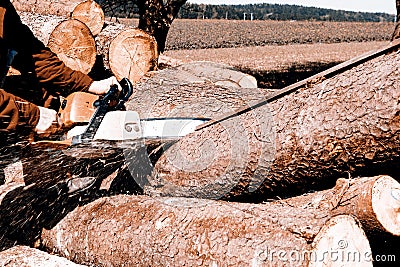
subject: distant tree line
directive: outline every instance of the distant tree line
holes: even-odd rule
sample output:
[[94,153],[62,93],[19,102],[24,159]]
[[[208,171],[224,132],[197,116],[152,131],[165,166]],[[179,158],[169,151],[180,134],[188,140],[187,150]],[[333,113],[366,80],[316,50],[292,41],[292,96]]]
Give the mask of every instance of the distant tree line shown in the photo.
[[[220,19],[243,20],[245,15],[248,21],[252,16],[254,20],[279,20],[284,21],[288,20],[311,21],[341,21],[364,22],[394,22],[396,16],[391,14],[383,13],[355,12],[349,11],[328,9],[312,7],[306,7],[297,5],[265,4],[227,5],[215,5],[193,4],[189,1],[181,7],[177,17],[188,19]],[[96,0],[103,8],[107,16],[130,18],[139,18],[139,13],[138,2],[144,2],[139,0]]]
[[197,19],[207,18],[208,19],[223,19],[240,20],[244,19],[244,15],[249,20],[252,16],[254,20],[279,20],[324,21],[341,21],[364,22],[395,22],[395,15],[384,13],[379,13],[357,12],[310,7],[298,6],[300,5],[260,4],[232,5],[210,5],[186,3],[180,10],[178,14],[178,18]]

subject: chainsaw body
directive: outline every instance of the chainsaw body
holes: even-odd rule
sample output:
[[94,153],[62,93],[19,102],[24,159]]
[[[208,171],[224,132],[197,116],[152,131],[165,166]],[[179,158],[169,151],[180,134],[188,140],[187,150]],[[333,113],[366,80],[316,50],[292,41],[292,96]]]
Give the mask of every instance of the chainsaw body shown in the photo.
[[70,128],[74,126],[86,124],[89,122],[96,110],[94,103],[99,100],[99,96],[90,93],[82,92],[75,92],[70,95],[63,100],[58,114],[59,118],[63,125],[63,127]]
[[116,85],[111,87],[107,94],[103,96],[99,96],[83,92],[77,92],[70,95],[63,100],[58,115],[63,127],[68,130],[60,140],[44,141],[34,142],[42,146],[66,148],[64,147],[96,147],[103,148],[105,144],[116,147],[128,147],[139,141],[146,139],[157,139],[165,141],[175,141],[188,134],[195,131],[198,126],[209,120],[202,118],[153,118],[141,119],[138,113],[134,111],[126,111],[124,104],[133,93],[132,85],[129,80],[123,78],[120,82],[123,91],[119,91]]

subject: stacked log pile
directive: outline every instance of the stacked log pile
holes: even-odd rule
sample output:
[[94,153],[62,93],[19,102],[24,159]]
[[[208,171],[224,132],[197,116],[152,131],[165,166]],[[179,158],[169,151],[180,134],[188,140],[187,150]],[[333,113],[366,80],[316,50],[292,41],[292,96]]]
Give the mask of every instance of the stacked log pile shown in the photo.
[[[10,178],[0,189],[0,251],[0,262],[5,265],[22,264],[72,266],[76,263],[91,266],[177,266],[185,265],[224,266],[321,266],[370,266],[383,245],[382,236],[390,238],[389,246],[399,241],[400,229],[398,214],[400,207],[400,190],[398,166],[400,162],[400,89],[398,84],[400,55],[396,47],[385,54],[357,65],[328,79],[314,80],[296,92],[223,122],[191,134],[169,147],[164,146],[155,151],[143,150],[146,165],[128,164],[126,171],[134,178],[129,181],[144,187],[144,195],[115,195],[96,188],[83,197],[67,197],[62,182],[49,187],[33,182],[27,187],[19,180]],[[140,31],[118,24],[107,24],[97,35],[90,30],[85,36],[95,41],[96,53],[103,60],[102,65],[119,78],[128,77],[136,82],[136,93],[127,104],[127,109],[137,111],[142,118],[167,117],[215,117],[261,100],[272,92],[257,89],[253,78],[223,66],[209,63],[195,63],[146,74],[157,65],[157,48],[153,38]],[[54,15],[20,14],[28,21],[36,16],[42,20],[33,31],[47,43],[59,23],[71,23],[68,12],[60,12],[76,7],[75,0],[67,4],[61,2]],[[55,0],[36,2],[41,7]],[[14,0],[15,5],[34,2]],[[127,160],[131,151],[124,150]],[[56,254],[64,258],[58,258],[46,253]],[[114,66],[120,62],[122,70]],[[15,245],[28,245],[37,249]],[[348,176],[357,178],[343,179]]]
[[[64,1],[29,1],[17,1],[16,8],[19,12],[22,21],[29,26],[35,35],[56,54],[65,64],[73,69],[86,73],[92,72],[97,73],[111,73],[119,79],[127,77],[133,82],[138,81],[143,75],[157,67],[158,49],[154,38],[141,30],[121,24],[109,22],[105,23],[104,14],[100,6],[92,0],[74,2]],[[51,8],[47,9],[47,4],[57,2],[53,4]],[[95,65],[97,56],[99,63]]]
[[[43,232],[42,239],[45,247],[79,263],[105,266],[126,264],[134,266],[139,265],[192,265],[242,266],[250,263],[275,266],[312,266],[320,262],[341,266],[347,262],[344,258],[333,263],[329,257],[323,259],[324,252],[343,251],[344,253],[353,252],[362,258],[359,263],[368,265],[371,258],[366,258],[369,252],[369,244],[362,230],[366,230],[368,234],[387,232],[396,235],[400,234],[397,218],[397,210],[400,206],[400,202],[391,197],[393,189],[398,193],[399,183],[386,176],[352,180],[341,179],[333,189],[291,199],[256,205],[251,204],[180,198],[153,198],[145,196],[118,196],[110,198],[103,198],[70,213],[54,228]],[[272,255],[280,251],[287,253],[281,258]],[[359,218],[362,226],[356,221],[352,218]],[[299,254],[308,255],[303,259]]]

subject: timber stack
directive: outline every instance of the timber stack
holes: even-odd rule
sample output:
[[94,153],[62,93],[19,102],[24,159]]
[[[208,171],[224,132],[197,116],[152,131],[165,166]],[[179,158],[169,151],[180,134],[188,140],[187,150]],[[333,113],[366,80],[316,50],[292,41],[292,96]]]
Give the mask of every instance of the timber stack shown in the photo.
[[[10,176],[0,188],[0,264],[8,266],[144,266],[322,266],[371,266],[382,252],[393,253],[387,259],[393,261],[399,254],[390,250],[400,241],[400,175],[398,168],[400,161],[400,129],[399,42],[372,57],[350,61],[347,66],[300,83],[296,91],[188,135],[175,143],[156,147],[145,147],[139,151],[124,150],[124,154],[105,160],[103,166],[134,156],[134,163],[121,164],[113,174],[95,164],[105,181],[84,197],[68,198],[58,194],[63,188],[63,177],[74,175],[66,171],[59,174],[55,186],[44,186],[40,179],[57,174],[38,164],[47,154],[37,158],[28,168],[39,168],[43,177],[30,177],[24,181]],[[176,117],[200,117],[215,118],[252,105],[274,95],[276,91],[259,89],[254,78],[223,65],[207,62],[186,64],[146,73],[157,69],[158,49],[154,38],[143,31],[117,23],[105,22],[102,10],[94,1],[14,0],[14,4],[24,21],[41,41],[45,43],[70,67],[92,75],[103,68],[120,79],[126,77],[135,82],[136,93],[126,104],[128,110],[137,110],[141,118]],[[57,164],[70,169],[83,165],[80,159],[69,160],[69,155],[63,155]],[[130,183],[136,194],[114,188]],[[27,180],[35,181],[28,185]]]
[[105,22],[104,13],[100,5],[93,1],[37,1],[31,0],[21,1],[15,0],[14,4],[24,23],[29,25],[35,36],[56,53],[63,62],[72,69],[81,71],[85,73],[89,72],[111,74],[115,75],[117,79],[128,78],[133,82],[137,81],[148,72],[156,69],[158,56],[157,44],[154,38],[148,34],[136,28],[112,22]]

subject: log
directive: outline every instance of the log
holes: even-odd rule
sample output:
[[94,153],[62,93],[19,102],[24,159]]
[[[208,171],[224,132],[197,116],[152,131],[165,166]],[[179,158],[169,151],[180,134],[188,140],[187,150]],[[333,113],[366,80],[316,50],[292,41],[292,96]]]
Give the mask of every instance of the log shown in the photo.
[[[155,39],[146,33],[136,28],[131,28],[121,24],[109,22],[95,38],[95,40],[89,29],[82,23],[74,19],[67,20],[62,17],[51,15],[42,15],[20,12],[21,20],[30,27],[35,36],[45,44],[46,44],[68,65],[72,68],[80,70],[85,73],[88,73],[94,65],[96,60],[96,53],[101,60],[100,65],[103,69],[110,71],[119,79],[126,77],[134,82],[141,78],[147,72],[156,69],[158,57],[157,46]],[[78,57],[78,61],[73,59]]]
[[62,17],[51,15],[40,15],[31,13],[21,12],[20,15],[22,22],[30,27],[36,38],[37,38],[46,45],[69,67],[87,74],[93,68],[96,58],[96,46],[94,38],[89,29],[84,23],[74,19],[66,19]]
[[[257,88],[257,80],[252,76],[239,71],[234,68],[227,65],[212,62],[204,61],[200,61],[198,62],[193,62],[180,65],[176,67],[177,73],[180,76],[176,78],[179,79],[183,82],[198,82],[203,80],[207,80],[213,83],[218,86],[225,87],[234,87],[253,88]],[[195,80],[191,80],[194,76]]]
[[154,38],[143,31],[136,28],[130,28],[121,24],[113,23],[110,22],[96,38],[98,54],[102,56],[105,68],[110,70],[119,80],[126,77],[131,81],[134,82],[138,81],[144,74],[157,68],[158,56],[157,44]]
[[49,250],[81,264],[87,264],[103,266],[185,266],[203,265],[208,266],[246,266],[250,265],[281,266],[313,266],[322,262],[331,266],[341,266],[347,259],[337,260],[324,256],[323,252],[354,253],[360,256],[362,264],[372,266],[369,257],[371,253],[367,238],[358,223],[352,216],[342,215],[331,218],[321,218],[312,213],[307,213],[302,209],[295,209],[277,202],[260,205],[182,198],[162,198],[156,199],[145,196],[133,196],[121,195],[115,197],[99,199],[70,213],[53,228],[42,232],[42,244]]
[[84,0],[70,0],[66,1],[54,0],[11,0],[11,2],[14,6],[17,11],[27,12],[40,14],[45,15],[54,15],[58,16],[69,17],[73,11],[76,6]]
[[95,36],[100,33],[104,25],[104,13],[100,5],[94,1],[92,0],[88,0],[78,4],[74,9],[71,15],[71,18],[76,19],[86,24],[91,31],[94,36]]
[[11,1],[19,14],[29,13],[39,15],[53,15],[65,19],[73,18],[78,20],[86,24],[91,31],[93,35],[97,35],[101,30],[104,24],[104,13],[100,5],[94,1],[90,0],[60,1],[52,0],[39,1],[32,0],[15,0]]
[[15,267],[36,267],[40,266],[53,267],[78,267],[83,265],[76,264],[64,258],[46,253],[37,249],[32,248],[25,246],[16,246],[14,247],[0,252],[0,266]]
[[[158,195],[215,198],[240,198],[258,201],[277,196],[285,197],[297,195],[311,190],[328,188],[347,171],[353,176],[372,176],[380,174],[389,174],[397,178],[399,174],[397,166],[400,161],[400,145],[398,132],[400,131],[400,107],[397,102],[400,96],[398,65],[400,54],[394,52],[385,54],[355,66],[328,79],[321,79],[308,83],[295,93],[287,95],[268,104],[241,115],[186,136],[167,150],[157,161],[153,172],[145,189],[148,194]],[[133,98],[128,109],[138,110],[147,116],[150,112],[153,117],[176,116],[208,116],[213,113],[220,116],[226,111],[222,108],[211,109],[209,105],[202,105],[202,96],[207,97],[204,86],[192,85],[182,85],[154,78],[138,85],[138,97],[142,97],[141,91],[154,87],[153,91],[146,91],[152,97]],[[225,92],[214,87],[209,102],[214,102],[214,108]],[[169,93],[161,94],[151,94],[156,90]],[[226,98],[232,100],[231,96],[226,91]],[[241,94],[236,98],[243,98]],[[143,109],[144,104],[148,110]]]
[[48,44],[47,45],[67,66],[75,70],[78,70],[86,74],[90,72],[96,61],[96,47],[94,39],[88,27],[83,23],[75,19],[69,19],[71,20],[66,20],[57,25],[50,35]]
[[400,236],[400,222],[398,219],[398,211],[400,207],[400,184],[390,176],[380,176],[365,178],[345,179],[339,178],[334,188],[283,200],[287,205],[298,208],[304,207],[317,209],[321,216],[334,216],[342,214],[352,215],[358,219],[362,225],[368,236],[373,236],[385,234],[389,234],[393,236]]

